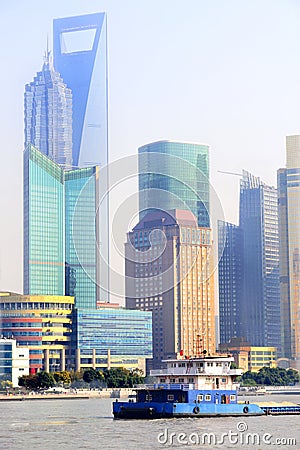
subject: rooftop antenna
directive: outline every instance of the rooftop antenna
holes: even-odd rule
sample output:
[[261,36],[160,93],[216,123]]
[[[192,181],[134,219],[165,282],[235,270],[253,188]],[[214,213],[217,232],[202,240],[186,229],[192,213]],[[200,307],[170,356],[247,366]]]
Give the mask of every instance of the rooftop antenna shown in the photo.
[[51,53],[49,49],[49,34],[47,33],[46,50],[44,56],[44,63],[48,65],[50,64],[50,53]]

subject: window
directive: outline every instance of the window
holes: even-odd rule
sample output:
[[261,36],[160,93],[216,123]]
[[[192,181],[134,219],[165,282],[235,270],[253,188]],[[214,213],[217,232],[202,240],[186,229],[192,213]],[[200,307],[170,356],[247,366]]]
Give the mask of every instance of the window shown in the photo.
[[236,399],[236,395],[230,395],[230,399],[231,401],[235,401]]
[[188,378],[188,383],[194,383],[194,378]]
[[197,395],[197,401],[199,402],[203,401],[203,395],[201,394],[199,395]]
[[167,397],[167,400],[170,401],[174,401],[174,395],[170,395],[170,393]]
[[179,380],[179,383],[184,383],[184,378],[179,378],[178,382]]
[[161,378],[160,381],[161,383],[165,383],[166,381],[166,379],[165,378]]
[[147,401],[151,401],[152,399],[152,395],[150,395],[146,394],[146,399]]
[[208,394],[206,395],[205,396],[205,401],[210,401],[211,400],[211,396],[212,395]]

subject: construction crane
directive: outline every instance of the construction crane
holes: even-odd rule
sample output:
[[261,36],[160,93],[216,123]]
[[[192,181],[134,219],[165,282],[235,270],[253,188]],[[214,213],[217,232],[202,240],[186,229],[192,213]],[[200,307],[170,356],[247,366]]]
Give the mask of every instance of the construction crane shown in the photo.
[[218,170],[219,173],[227,174],[232,175],[243,177],[243,174],[233,172],[225,171]]

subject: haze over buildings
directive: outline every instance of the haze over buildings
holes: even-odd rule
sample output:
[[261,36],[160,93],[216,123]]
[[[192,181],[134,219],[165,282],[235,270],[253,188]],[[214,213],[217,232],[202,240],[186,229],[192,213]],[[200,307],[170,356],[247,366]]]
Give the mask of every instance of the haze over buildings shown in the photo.
[[294,135],[286,137],[286,168],[278,170],[279,222],[280,250],[280,283],[281,305],[281,329],[283,356],[292,359],[296,367],[300,370],[300,307],[299,300],[300,268],[300,135]]

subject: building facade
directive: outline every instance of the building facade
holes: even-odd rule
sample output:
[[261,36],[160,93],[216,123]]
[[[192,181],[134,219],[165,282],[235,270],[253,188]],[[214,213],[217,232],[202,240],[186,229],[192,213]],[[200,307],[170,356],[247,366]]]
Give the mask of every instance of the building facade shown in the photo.
[[[54,19],[53,24],[53,49],[54,67],[61,75],[68,87],[72,90],[73,102],[73,167],[81,168],[99,165],[101,169],[99,192],[99,201],[98,208],[100,217],[98,233],[101,244],[98,248],[100,265],[99,274],[99,294],[102,301],[109,301],[109,232],[108,163],[108,82],[107,59],[107,23],[105,12],[85,15]],[[86,266],[86,271],[89,278],[94,278],[94,267]]]
[[47,50],[42,69],[36,76],[33,81],[25,86],[24,102],[25,138],[25,149],[31,144],[36,147],[53,161],[64,168],[72,168],[72,94],[71,90],[64,82],[59,73],[54,70],[50,54]]
[[274,368],[277,367],[277,347],[253,346],[248,342],[241,339],[237,339],[233,338],[231,342],[224,344],[220,344],[220,351],[232,354],[238,367],[243,369],[246,373],[246,371],[258,372],[261,368],[266,367]]
[[24,294],[31,294],[64,295],[65,289],[65,246],[64,207],[65,203],[64,194],[64,173],[62,168],[30,144],[24,152]]
[[64,174],[65,200],[65,246],[66,252],[65,256],[66,266],[66,295],[74,296],[76,300],[76,306],[79,308],[95,308],[97,300],[100,298],[99,289],[99,253],[97,245],[99,242],[99,216],[98,212],[99,178],[99,167],[91,167],[67,171]]
[[202,144],[184,142],[164,141],[158,141],[139,147],[139,203],[140,219],[149,211],[159,210],[166,211],[174,209],[189,210],[194,214],[200,227],[210,227],[209,208],[209,146]]
[[278,227],[277,196],[277,191],[274,187],[268,186],[258,178],[244,170],[240,186],[240,226],[243,232],[243,295],[241,299],[241,336],[255,346],[272,346],[280,348],[281,344],[280,331],[280,300],[279,277],[279,250]]
[[99,283],[98,245],[99,241],[98,200],[98,184],[99,171],[98,167],[85,168],[67,171],[55,163],[34,147],[29,145],[24,154],[24,293],[30,295],[66,295],[75,296],[77,306],[88,308],[95,308],[98,296]]
[[153,311],[153,355],[152,368],[159,368],[163,359],[175,356],[180,352],[186,355],[195,355],[204,350],[212,354],[215,350],[214,284],[213,267],[211,251],[211,229],[198,227],[195,216],[189,211],[174,210],[169,212],[157,211],[148,213],[134,228],[128,235],[125,246],[126,306],[130,309],[138,309],[144,311]]
[[227,222],[218,221],[218,262],[219,300],[219,316],[220,338],[220,344],[229,342],[233,338],[241,337],[241,302],[243,294],[243,234],[240,227]]
[[64,81],[71,90],[73,95],[73,163],[77,168],[91,165],[106,165],[108,160],[107,91],[107,81],[108,77],[107,66],[107,26],[105,12],[85,15],[54,19],[53,24],[53,51],[54,67],[61,75]]
[[18,347],[15,339],[0,339],[0,381],[9,381],[12,383],[12,387],[18,387],[18,378],[25,375],[29,375],[29,349],[22,347]]
[[4,338],[10,339],[13,337],[18,345],[25,347],[29,349],[29,364],[31,373],[35,373],[41,370],[52,371],[64,370],[71,365],[71,344],[72,322],[72,314],[74,303],[74,298],[65,296],[27,295],[22,295],[6,293],[0,293],[0,331]]
[[300,136],[287,136],[286,141],[286,168],[278,170],[278,200],[279,222],[280,250],[280,280],[281,314],[282,356],[289,359],[295,368],[300,369],[300,305],[299,300],[300,268],[300,157]]
[[110,304],[103,305],[94,310],[88,309],[76,309],[75,314],[74,324],[76,344],[73,347],[77,349],[76,356],[76,370],[92,367],[96,369],[101,369],[113,367],[140,368],[145,372],[145,360],[152,357],[152,312],[130,310],[119,307],[110,307]]

